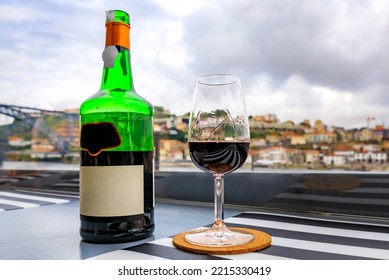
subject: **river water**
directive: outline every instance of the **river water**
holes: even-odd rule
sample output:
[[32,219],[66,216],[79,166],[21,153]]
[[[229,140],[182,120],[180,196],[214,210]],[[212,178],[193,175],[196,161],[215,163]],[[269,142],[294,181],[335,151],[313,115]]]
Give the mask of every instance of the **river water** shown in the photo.
[[1,169],[10,170],[79,170],[79,164],[71,164],[52,162],[36,162],[14,161],[4,161],[1,167]]
[[[0,169],[7,170],[54,170],[75,171],[79,171],[79,164],[77,163],[44,162],[35,162],[13,161],[4,161]],[[267,167],[257,168],[256,166],[255,171],[251,171],[251,165],[247,164],[235,172],[244,172],[267,173],[281,173],[285,174],[290,173],[298,174],[315,173],[338,173],[336,174],[344,173],[348,174],[357,173],[367,173],[371,174],[375,173],[382,174],[389,174],[388,171],[380,171],[374,170],[366,172],[367,171],[347,170],[340,169],[322,170],[298,169],[289,169],[265,168]],[[202,172],[195,166],[192,164],[188,166],[180,166],[170,165],[166,166],[162,165],[160,167],[160,171],[169,172]]]
[[[49,162],[36,162],[14,161],[4,161],[0,169],[9,170],[60,170],[79,171],[79,163],[71,163]],[[161,166],[160,169],[162,171],[197,171],[201,172],[200,170],[194,166],[181,167],[183,166]]]

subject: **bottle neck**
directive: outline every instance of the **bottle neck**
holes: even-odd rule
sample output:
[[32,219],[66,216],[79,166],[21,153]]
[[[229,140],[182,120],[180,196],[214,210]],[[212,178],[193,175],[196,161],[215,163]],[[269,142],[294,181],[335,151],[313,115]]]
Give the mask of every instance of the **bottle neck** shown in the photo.
[[119,22],[110,22],[106,24],[106,47],[102,55],[104,63],[104,66],[101,84],[101,90],[131,90],[133,87],[133,81],[131,68],[130,39],[129,35],[130,27],[129,25]]

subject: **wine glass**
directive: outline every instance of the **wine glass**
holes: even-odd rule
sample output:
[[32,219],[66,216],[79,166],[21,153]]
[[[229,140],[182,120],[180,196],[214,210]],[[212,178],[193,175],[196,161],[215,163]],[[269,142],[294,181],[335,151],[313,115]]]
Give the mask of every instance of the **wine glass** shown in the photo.
[[185,236],[185,240],[190,243],[202,246],[235,246],[250,242],[254,236],[250,233],[228,229],[224,223],[224,175],[240,168],[247,158],[250,142],[249,125],[240,80],[237,76],[222,74],[214,74],[200,77],[196,82],[190,117],[188,140],[190,156],[194,164],[203,171],[213,174],[214,180],[214,203],[215,213],[213,226],[209,229],[195,230],[188,232]]

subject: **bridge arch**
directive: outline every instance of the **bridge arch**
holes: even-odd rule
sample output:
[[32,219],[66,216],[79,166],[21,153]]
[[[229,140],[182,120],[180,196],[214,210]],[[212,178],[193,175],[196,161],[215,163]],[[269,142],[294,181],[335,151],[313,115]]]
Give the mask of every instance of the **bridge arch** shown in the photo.
[[70,151],[70,143],[78,136],[74,135],[70,132],[68,136],[64,137],[60,135],[51,127],[45,122],[44,117],[48,115],[54,115],[63,116],[69,123],[69,129],[72,130],[72,125],[74,122],[74,120],[79,118],[79,114],[71,112],[48,110],[31,107],[4,104],[0,104],[0,114],[6,115],[24,123],[31,130],[33,134],[43,134],[48,140],[50,144],[54,146],[57,151],[64,155],[68,154]]

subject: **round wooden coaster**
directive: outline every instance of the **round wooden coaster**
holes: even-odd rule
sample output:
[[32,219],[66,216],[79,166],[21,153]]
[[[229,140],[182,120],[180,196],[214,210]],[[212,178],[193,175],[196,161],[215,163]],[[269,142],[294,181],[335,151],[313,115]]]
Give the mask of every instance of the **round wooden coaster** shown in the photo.
[[231,228],[231,230],[237,230],[253,234],[255,239],[246,244],[234,246],[216,247],[201,246],[190,243],[186,241],[184,236],[188,233],[186,232],[175,235],[172,242],[174,246],[182,250],[200,254],[215,254],[220,255],[235,254],[239,254],[252,252],[260,250],[270,246],[271,242],[271,236],[267,233],[251,229],[241,228]]
[[340,191],[352,189],[359,187],[361,183],[360,179],[354,176],[339,174],[320,174],[318,175],[314,175],[309,177],[305,179],[303,183],[308,187],[314,190],[325,191]]

